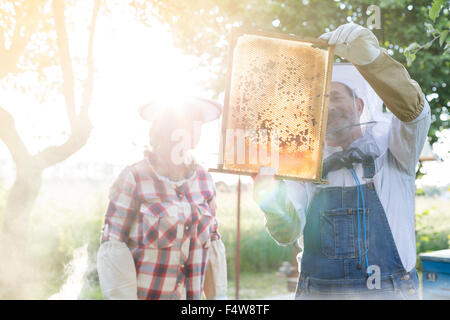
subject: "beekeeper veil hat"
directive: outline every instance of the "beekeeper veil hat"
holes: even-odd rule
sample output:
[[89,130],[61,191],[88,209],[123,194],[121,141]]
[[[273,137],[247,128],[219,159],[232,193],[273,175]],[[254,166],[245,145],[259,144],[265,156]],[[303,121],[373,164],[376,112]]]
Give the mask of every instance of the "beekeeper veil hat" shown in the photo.
[[338,63],[333,65],[332,82],[339,82],[344,84],[351,89],[354,90],[355,95],[364,101],[364,109],[360,119],[360,123],[363,123],[371,121],[387,121],[388,119],[383,113],[382,109],[383,103],[382,101],[369,84],[359,72],[353,64],[349,63]]
[[218,103],[212,100],[194,96],[187,97],[160,97],[152,99],[148,102],[142,105],[138,110],[139,115],[145,120],[152,122],[157,121],[164,116],[172,117],[177,116],[183,117],[192,121],[198,121],[202,123],[210,122],[219,118],[222,112],[222,106]]
[[167,146],[168,141],[172,142],[178,139],[173,140],[172,136],[182,135],[185,141],[191,141],[187,148],[195,147],[200,138],[201,130],[201,125],[219,118],[222,111],[222,106],[218,103],[212,100],[204,98],[192,96],[181,96],[173,97],[161,96],[153,99],[142,105],[138,110],[139,116],[150,123],[150,143],[153,148]]
[[[353,91],[354,97],[362,99],[364,107],[358,123],[352,124],[356,126],[360,125],[363,136],[367,134],[371,135],[375,140],[379,148],[379,153],[383,152],[387,147],[387,135],[391,120],[391,116],[383,112],[383,102],[373,89],[352,63],[337,63],[333,65],[332,82],[338,82],[343,84]],[[334,148],[327,146],[326,155],[338,150]]]

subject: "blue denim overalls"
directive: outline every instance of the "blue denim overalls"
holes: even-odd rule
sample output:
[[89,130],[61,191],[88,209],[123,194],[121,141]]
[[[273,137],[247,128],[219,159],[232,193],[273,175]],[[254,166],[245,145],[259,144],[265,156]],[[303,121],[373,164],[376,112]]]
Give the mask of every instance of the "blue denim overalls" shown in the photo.
[[[304,232],[304,250],[301,262],[301,272],[297,286],[295,299],[418,299],[419,284],[416,269],[406,273],[399,256],[384,210],[376,192],[372,179],[375,171],[374,161],[371,159],[362,163],[366,184],[360,185],[364,196],[365,211],[363,208],[361,199],[358,195],[358,187],[332,187],[318,188],[307,211],[307,217]],[[379,288],[369,289],[367,282],[368,276],[367,267],[377,265],[380,271]]]

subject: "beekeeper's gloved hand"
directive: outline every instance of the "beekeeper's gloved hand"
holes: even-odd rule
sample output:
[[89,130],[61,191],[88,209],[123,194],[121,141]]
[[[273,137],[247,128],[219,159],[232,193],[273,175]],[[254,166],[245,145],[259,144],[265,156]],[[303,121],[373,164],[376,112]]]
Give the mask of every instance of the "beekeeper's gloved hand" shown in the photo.
[[275,191],[276,185],[276,181],[275,177],[276,171],[274,168],[261,166],[259,170],[257,175],[253,177],[254,183],[253,196],[255,201],[259,204],[262,199],[271,195],[271,193]]
[[352,22],[339,26],[336,30],[322,34],[319,38],[328,41],[328,45],[335,45],[335,54],[350,61],[352,63],[356,65],[364,65],[369,64],[375,60],[381,52],[378,40],[374,34],[368,29]]

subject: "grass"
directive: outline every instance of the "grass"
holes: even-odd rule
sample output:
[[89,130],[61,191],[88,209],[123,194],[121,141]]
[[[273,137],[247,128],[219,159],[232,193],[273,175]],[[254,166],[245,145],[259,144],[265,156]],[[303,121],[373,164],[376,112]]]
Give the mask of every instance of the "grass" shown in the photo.
[[416,218],[416,227],[420,229],[425,228],[429,228],[433,230],[438,232],[443,231],[450,232],[450,199],[441,198],[433,197],[425,197],[421,196],[416,198],[416,213],[420,215],[427,211],[427,214],[420,216],[420,220]]
[[[251,273],[245,272],[240,275],[240,281],[239,300],[248,300],[266,298],[281,295],[285,295],[290,293],[287,289],[287,281],[285,277],[279,276],[274,272],[265,272]],[[85,300],[102,300],[103,298],[100,288],[97,284],[83,289],[78,299]],[[234,278],[229,278],[227,295],[228,299],[235,299],[235,282]]]
[[[241,196],[241,217],[240,221],[241,235],[241,270],[249,272],[263,272],[276,271],[284,260],[290,262],[294,260],[294,251],[293,246],[289,246],[285,247],[277,245],[267,232],[264,226],[264,214],[253,200],[251,186],[243,184]],[[236,252],[236,248],[237,200],[235,189],[225,189],[218,188],[217,197],[218,210],[217,213],[217,218],[219,222],[219,232],[220,232],[227,251],[227,264],[229,277],[234,277]]]
[[[251,273],[245,272],[240,275],[239,288],[239,300],[253,299],[257,299],[276,296],[279,295],[284,295],[290,293],[287,289],[287,279],[284,277],[276,275],[276,272],[263,272]],[[235,279],[229,279],[228,284],[228,299],[235,299]]]

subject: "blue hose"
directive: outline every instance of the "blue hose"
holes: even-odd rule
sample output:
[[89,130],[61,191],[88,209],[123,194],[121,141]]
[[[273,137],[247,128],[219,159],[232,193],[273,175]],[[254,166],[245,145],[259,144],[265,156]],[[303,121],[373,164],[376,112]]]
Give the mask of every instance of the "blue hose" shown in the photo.
[[357,229],[358,234],[358,238],[359,260],[359,265],[361,265],[361,253],[359,231],[360,227],[359,218],[359,196],[361,192],[363,215],[364,242],[364,253],[366,265],[366,271],[369,276],[369,267],[367,254],[368,250],[367,245],[367,239],[366,235],[367,233],[366,229],[365,210],[365,200],[362,186],[358,178],[356,173],[353,168],[350,171],[353,177],[357,187],[357,209],[358,225]]

